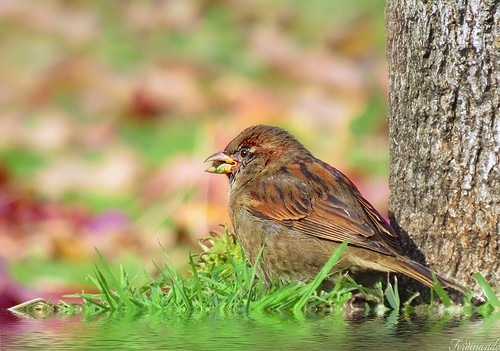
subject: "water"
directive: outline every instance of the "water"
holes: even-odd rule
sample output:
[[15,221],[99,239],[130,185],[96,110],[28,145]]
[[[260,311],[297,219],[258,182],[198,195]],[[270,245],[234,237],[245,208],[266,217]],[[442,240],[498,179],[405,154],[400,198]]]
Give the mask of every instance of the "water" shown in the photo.
[[87,318],[80,316],[39,320],[26,320],[11,315],[6,311],[1,311],[0,351],[15,350],[208,350],[412,350],[454,350],[458,351],[487,350],[500,351],[500,312],[485,318],[451,316],[406,318],[391,315],[380,318],[362,318],[348,320],[339,314],[306,316],[302,318],[274,314],[258,315],[250,317],[196,316],[170,316],[166,314],[137,316],[115,315],[97,318]]

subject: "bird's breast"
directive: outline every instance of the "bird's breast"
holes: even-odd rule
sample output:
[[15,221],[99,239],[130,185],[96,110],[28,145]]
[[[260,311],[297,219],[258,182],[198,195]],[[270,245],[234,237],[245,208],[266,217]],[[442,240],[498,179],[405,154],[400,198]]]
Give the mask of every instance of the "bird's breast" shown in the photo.
[[242,207],[234,208],[230,211],[230,216],[236,237],[243,249],[247,257],[252,264],[254,263],[263,244],[263,236],[266,232],[266,223],[250,214],[248,210],[241,206]]

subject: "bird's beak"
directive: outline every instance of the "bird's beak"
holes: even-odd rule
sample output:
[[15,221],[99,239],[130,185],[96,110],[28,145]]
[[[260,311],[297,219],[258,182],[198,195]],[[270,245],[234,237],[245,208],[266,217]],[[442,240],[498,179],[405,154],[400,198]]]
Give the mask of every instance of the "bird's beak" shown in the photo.
[[235,160],[227,155],[222,151],[219,152],[214,154],[207,158],[204,162],[212,162],[212,166],[206,170],[206,172],[220,174],[227,174],[232,173],[233,168],[239,164]]

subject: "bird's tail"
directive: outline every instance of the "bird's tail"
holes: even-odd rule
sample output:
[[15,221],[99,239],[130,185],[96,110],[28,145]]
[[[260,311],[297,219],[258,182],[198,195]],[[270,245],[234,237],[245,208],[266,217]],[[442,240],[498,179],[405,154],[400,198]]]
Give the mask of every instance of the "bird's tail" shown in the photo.
[[[407,258],[399,256],[395,258],[394,257],[389,268],[391,268],[395,271],[406,275],[414,279],[431,288],[435,287],[436,283],[433,277],[433,272],[428,268],[419,263]],[[455,283],[449,279],[442,276],[434,272],[435,277],[437,281],[442,286],[447,289],[451,289],[456,290],[463,293],[465,292],[464,288]]]

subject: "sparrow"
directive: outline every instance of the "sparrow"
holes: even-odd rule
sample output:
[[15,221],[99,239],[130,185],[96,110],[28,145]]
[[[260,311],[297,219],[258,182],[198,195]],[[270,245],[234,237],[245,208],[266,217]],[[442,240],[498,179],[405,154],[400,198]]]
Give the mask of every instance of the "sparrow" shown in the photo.
[[[375,280],[386,272],[396,272],[404,274],[429,287],[434,287],[435,282],[429,269],[405,256],[402,251],[399,238],[395,231],[373,206],[362,196],[356,186],[339,170],[313,156],[304,146],[285,130],[278,127],[259,125],[246,128],[222,150],[207,158],[204,162],[213,162],[206,172],[227,175],[229,182],[229,212],[235,235],[250,263],[254,264],[261,250],[258,268],[260,275],[269,283],[279,279],[287,282],[312,280],[343,241],[348,243],[334,270],[347,270],[353,275],[367,281]],[[443,287],[462,291],[461,287],[448,279],[436,274],[436,278]]]

